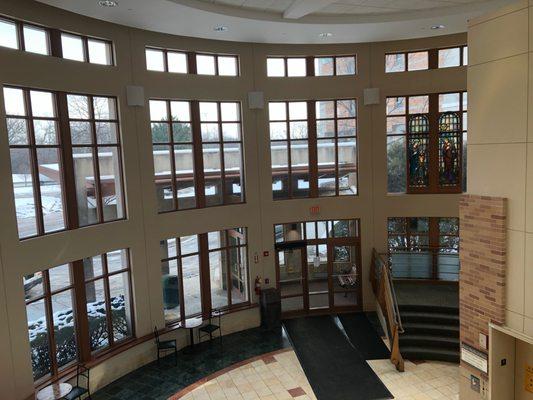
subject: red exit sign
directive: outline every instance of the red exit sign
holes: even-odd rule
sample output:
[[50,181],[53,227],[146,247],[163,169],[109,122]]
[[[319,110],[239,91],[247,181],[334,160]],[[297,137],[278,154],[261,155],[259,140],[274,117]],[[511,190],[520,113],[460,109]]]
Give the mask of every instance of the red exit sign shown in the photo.
[[310,213],[311,215],[315,215],[320,213],[320,206],[316,205],[315,206],[311,206],[310,209]]

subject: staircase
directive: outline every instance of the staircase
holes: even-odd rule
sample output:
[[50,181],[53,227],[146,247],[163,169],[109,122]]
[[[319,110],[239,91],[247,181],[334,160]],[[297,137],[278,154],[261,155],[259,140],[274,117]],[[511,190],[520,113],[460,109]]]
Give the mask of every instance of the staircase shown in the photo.
[[404,331],[399,337],[400,351],[403,357],[410,360],[437,360],[458,363],[460,359],[459,330],[459,309],[451,307],[416,305],[399,305]]

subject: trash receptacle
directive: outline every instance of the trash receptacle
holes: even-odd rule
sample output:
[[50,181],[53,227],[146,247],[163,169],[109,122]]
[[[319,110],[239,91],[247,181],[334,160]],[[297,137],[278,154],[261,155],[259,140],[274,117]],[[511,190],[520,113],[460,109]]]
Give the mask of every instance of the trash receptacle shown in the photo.
[[281,299],[279,290],[272,288],[264,289],[261,293],[260,303],[261,309],[261,326],[266,329],[273,329],[281,327]]

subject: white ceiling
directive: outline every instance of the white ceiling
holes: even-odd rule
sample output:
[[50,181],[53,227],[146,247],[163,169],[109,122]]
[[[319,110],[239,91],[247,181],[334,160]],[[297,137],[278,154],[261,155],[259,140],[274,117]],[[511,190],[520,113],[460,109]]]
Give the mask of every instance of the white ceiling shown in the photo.
[[[37,0],[43,3],[96,18],[133,27],[178,35],[236,41],[275,43],[349,43],[403,39],[432,36],[466,31],[468,19],[509,3],[514,0],[118,0],[119,6],[112,8],[99,6],[97,0]],[[218,32],[213,29],[218,26],[228,27],[226,32]],[[446,29],[434,30],[429,28],[435,25],[444,25]],[[319,35],[325,32],[333,34],[326,37]]]

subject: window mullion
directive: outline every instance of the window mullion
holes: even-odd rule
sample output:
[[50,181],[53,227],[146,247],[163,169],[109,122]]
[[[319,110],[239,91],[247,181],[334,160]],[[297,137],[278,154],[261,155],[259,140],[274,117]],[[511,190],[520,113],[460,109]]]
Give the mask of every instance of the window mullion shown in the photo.
[[[165,101],[167,110],[167,116],[169,120],[168,125],[169,131],[169,136],[170,150],[169,148],[170,156],[170,170],[171,184],[172,196],[173,210],[179,210],[178,194],[178,190],[176,180],[177,180],[176,176],[175,155],[174,146],[173,123],[171,110],[170,101]],[[165,53],[164,53],[166,58],[166,51]]]
[[231,308],[232,304],[232,283],[231,274],[230,257],[231,251],[228,231],[226,231],[228,230],[224,231],[225,237],[225,244],[226,248],[224,249],[226,254],[225,261],[226,277],[226,281],[228,297],[228,307]]
[[203,208],[206,206],[205,189],[205,181],[203,159],[203,155],[201,131],[201,127],[199,105],[199,101],[194,100],[190,102],[191,106],[191,119],[193,142],[194,165],[195,185],[196,199],[198,208]]
[[45,310],[47,323],[49,352],[49,356],[51,364],[51,372],[52,376],[56,376],[58,372],[57,357],[57,352],[55,340],[54,324],[53,313],[53,309],[51,299],[52,295],[51,295],[49,275],[49,270],[43,271],[44,285],[44,291],[46,295],[44,296]]
[[78,260],[71,263],[70,267],[72,271],[74,289],[75,305],[75,316],[76,330],[78,349],[78,357],[81,362],[88,362],[91,358],[91,348],[89,327],[86,303],[86,293],[84,267],[83,260]]
[[44,221],[42,209],[42,203],[40,183],[40,177],[38,165],[37,150],[36,146],[35,133],[33,121],[33,114],[29,90],[23,89],[24,99],[28,117],[28,122],[27,127],[29,135],[29,148],[30,166],[32,174],[32,184],[34,193],[35,213],[38,235],[44,235],[45,231],[44,226]]
[[180,322],[185,321],[185,312],[184,297],[183,274],[182,268],[183,262],[182,264],[181,245],[181,238],[176,238],[176,251],[179,255],[177,258],[177,270],[179,291],[178,296],[179,296],[180,316]]
[[93,156],[93,167],[95,175],[94,177],[95,193],[95,197],[97,209],[97,219],[98,223],[104,223],[104,217],[102,195],[102,191],[100,179],[100,170],[98,149],[99,149],[97,140],[95,117],[93,103],[93,96],[87,96],[88,100],[89,119],[91,127],[92,144]]
[[221,103],[216,101],[218,118],[217,125],[218,123],[219,144],[219,148],[220,166],[221,170],[220,174],[221,178],[221,185],[223,204],[229,204],[230,202],[227,195],[226,186],[225,166],[224,149],[224,143],[222,131],[222,124]]
[[59,127],[61,162],[62,163],[61,176],[63,187],[66,207],[64,212],[66,215],[66,223],[67,229],[74,229],[79,227],[79,223],[75,176],[72,141],[68,116],[68,110],[67,95],[62,92],[56,94],[57,98],[58,109]]
[[316,113],[316,101],[307,101],[307,111],[308,119],[307,117],[308,131],[308,148],[309,170],[309,197],[313,198],[318,197],[318,153]]
[[208,240],[208,233],[203,233],[198,235],[199,243],[200,280],[201,306],[203,319],[208,319],[212,311],[211,306],[211,298],[210,275],[209,257]]
[[108,331],[108,336],[109,346],[113,346],[114,342],[113,328],[112,319],[112,314],[111,301],[109,279],[108,267],[107,252],[101,255],[102,259],[102,263],[104,271],[103,279],[104,287],[105,298],[106,316],[106,323]]
[[435,193],[439,192],[439,150],[438,146],[439,136],[439,126],[438,122],[439,114],[439,95],[435,93],[429,95],[429,161],[428,166],[429,184],[425,191],[426,192]]

